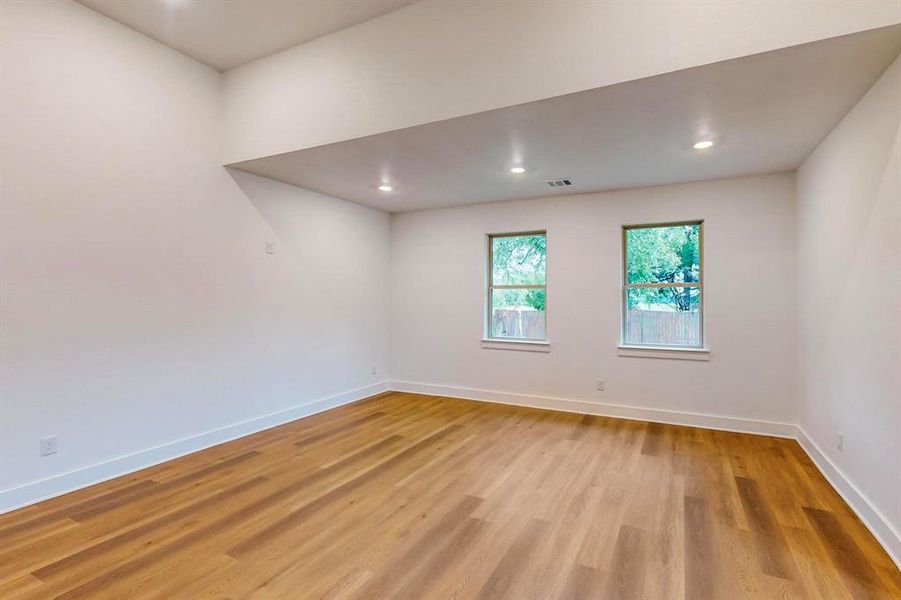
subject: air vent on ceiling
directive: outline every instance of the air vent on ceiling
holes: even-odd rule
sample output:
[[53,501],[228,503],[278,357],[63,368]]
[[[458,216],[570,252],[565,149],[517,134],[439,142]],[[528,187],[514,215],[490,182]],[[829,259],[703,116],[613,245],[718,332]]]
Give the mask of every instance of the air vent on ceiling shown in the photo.
[[552,180],[547,180],[546,183],[551,187],[565,187],[573,185],[571,179],[554,179]]

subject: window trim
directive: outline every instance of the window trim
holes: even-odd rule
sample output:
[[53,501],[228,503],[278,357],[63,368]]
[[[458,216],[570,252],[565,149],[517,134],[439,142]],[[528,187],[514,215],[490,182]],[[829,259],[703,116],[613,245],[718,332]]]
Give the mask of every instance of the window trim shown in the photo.
[[[660,352],[681,352],[704,353],[708,352],[704,321],[705,294],[704,287],[704,219],[692,219],[694,220],[673,221],[654,223],[626,224],[621,226],[621,293],[620,342],[618,346],[621,356],[646,356],[662,357]],[[677,288],[696,287],[699,291],[699,346],[676,346],[661,344],[630,344],[626,342],[626,319],[629,289],[654,288],[664,288],[667,287]],[[699,263],[698,282],[629,284],[627,280],[628,276],[627,261],[627,231],[635,229],[687,226],[685,225],[698,225],[698,257]],[[634,349],[635,353],[627,352]]]
[[617,348],[617,355],[621,357],[631,357],[704,361],[710,361],[710,354],[707,348],[683,346],[661,346],[619,345]]
[[492,338],[490,339],[481,339],[480,344],[481,348],[488,349],[509,350],[533,352],[550,352],[550,342],[546,340],[515,338]]
[[486,294],[485,303],[485,314],[483,323],[484,333],[482,340],[482,347],[499,349],[503,347],[495,343],[511,343],[510,349],[523,349],[523,345],[549,346],[549,341],[547,335],[547,309],[545,308],[545,338],[499,337],[492,336],[491,320],[492,312],[492,290],[497,289],[543,289],[545,293],[545,302],[547,302],[547,261],[545,265],[545,283],[541,285],[493,285],[493,239],[497,238],[542,235],[547,241],[547,230],[531,230],[529,231],[522,231],[486,234],[487,248],[487,276],[485,290]]

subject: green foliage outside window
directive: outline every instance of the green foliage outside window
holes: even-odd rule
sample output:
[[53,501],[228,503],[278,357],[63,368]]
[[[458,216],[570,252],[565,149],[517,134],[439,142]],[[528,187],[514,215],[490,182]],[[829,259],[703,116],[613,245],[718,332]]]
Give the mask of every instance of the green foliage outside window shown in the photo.
[[[523,235],[525,236],[492,237],[492,268],[494,285],[534,285],[541,286],[545,285],[546,265],[546,235]],[[494,293],[494,306],[527,306],[540,311],[545,310],[546,293],[544,289],[496,289]]]
[[[699,281],[700,271],[699,224],[626,229],[626,255],[627,283],[695,283]],[[629,309],[650,305],[664,305],[678,311],[697,310],[699,301],[698,288],[684,287],[667,287],[663,288],[630,288],[627,295]]]

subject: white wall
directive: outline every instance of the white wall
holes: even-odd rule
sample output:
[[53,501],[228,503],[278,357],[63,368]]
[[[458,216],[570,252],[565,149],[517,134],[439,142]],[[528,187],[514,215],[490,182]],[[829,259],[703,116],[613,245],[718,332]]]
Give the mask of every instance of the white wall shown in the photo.
[[[645,409],[701,413],[718,417],[795,423],[795,260],[794,175],[779,174],[545,199],[517,201],[399,214],[393,217],[392,378],[408,389],[432,389],[407,383],[482,390],[473,395],[486,397],[485,391],[630,406],[641,410],[616,409],[613,413],[666,419],[666,414]],[[705,328],[712,359],[707,363],[617,356],[620,325],[621,224],[685,220],[705,218]],[[480,348],[484,317],[485,237],[487,233],[538,229],[548,230],[547,324],[552,350],[546,354]],[[595,392],[595,379],[606,379],[606,392]],[[728,426],[728,420],[713,420],[712,425]]]
[[[868,519],[897,560],[901,560],[901,333],[901,60],[899,58],[803,164],[798,173],[799,318],[800,330],[800,424],[841,478],[857,489],[847,493],[861,495],[878,513]],[[837,450],[837,434],[844,433],[844,451]]]
[[432,0],[416,4],[229,71],[225,74],[226,130],[225,163],[233,163],[560,95],[901,22],[901,8],[896,0],[813,2],[802,0],[763,2],[748,0],[724,2],[604,2]]
[[[2,389],[0,418],[0,508],[40,497],[278,421],[280,417],[255,418],[347,391],[337,400],[366,395],[387,375],[390,220],[387,214],[221,167],[219,74],[74,2],[2,2],[2,221]],[[39,438],[56,434],[60,442],[58,455],[39,458]],[[266,241],[275,242],[275,255],[264,253]],[[301,408],[282,414],[294,418],[308,410]],[[237,428],[218,429],[250,420]]]

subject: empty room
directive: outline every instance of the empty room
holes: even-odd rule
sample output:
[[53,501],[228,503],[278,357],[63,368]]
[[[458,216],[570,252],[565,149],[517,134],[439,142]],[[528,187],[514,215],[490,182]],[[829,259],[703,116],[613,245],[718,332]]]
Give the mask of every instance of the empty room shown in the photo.
[[0,0],[0,599],[130,599],[901,600],[901,4],[899,0]]

